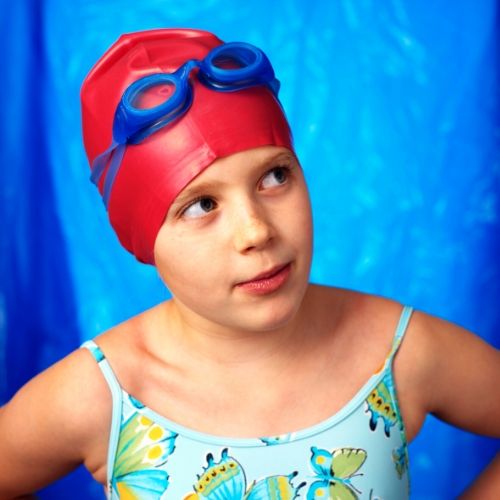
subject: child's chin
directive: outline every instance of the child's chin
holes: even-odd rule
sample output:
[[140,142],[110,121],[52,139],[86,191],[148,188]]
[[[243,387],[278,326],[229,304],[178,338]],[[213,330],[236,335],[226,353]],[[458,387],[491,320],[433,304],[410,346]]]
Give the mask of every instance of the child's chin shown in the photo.
[[295,317],[298,307],[293,304],[288,304],[281,307],[268,310],[269,311],[255,309],[248,319],[247,328],[249,330],[266,332],[267,331],[271,331],[283,328],[290,324],[290,323]]

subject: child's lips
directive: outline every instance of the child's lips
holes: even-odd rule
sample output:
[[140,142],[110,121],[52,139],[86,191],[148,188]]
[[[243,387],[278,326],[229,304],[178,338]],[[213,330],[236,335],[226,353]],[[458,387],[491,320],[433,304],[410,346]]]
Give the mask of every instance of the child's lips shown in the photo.
[[238,283],[236,287],[245,291],[256,294],[263,294],[270,293],[278,289],[286,282],[291,270],[291,263],[286,263],[288,264],[275,266],[269,270],[259,274],[248,281]]
[[287,265],[290,263],[286,263],[288,264],[280,264],[272,267],[270,270],[262,272],[250,279],[243,282],[238,283],[237,285],[241,285],[247,283],[257,281],[262,279],[271,277],[276,274],[280,271]]

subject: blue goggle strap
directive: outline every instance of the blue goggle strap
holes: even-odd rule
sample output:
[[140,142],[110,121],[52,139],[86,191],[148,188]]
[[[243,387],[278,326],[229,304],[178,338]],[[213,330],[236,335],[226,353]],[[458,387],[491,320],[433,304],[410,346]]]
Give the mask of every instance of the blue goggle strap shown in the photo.
[[97,187],[106,167],[109,162],[109,167],[105,178],[103,194],[103,200],[106,210],[108,207],[109,199],[114,181],[125,152],[126,147],[126,143],[122,144],[118,144],[113,141],[110,147],[103,153],[94,160],[90,179]]

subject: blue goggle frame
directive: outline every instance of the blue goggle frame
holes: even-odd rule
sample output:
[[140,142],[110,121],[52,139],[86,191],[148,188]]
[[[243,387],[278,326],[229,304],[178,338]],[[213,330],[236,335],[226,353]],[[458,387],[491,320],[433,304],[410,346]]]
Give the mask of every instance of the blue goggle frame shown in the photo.
[[[156,73],[141,78],[130,84],[123,94],[114,116],[111,145],[93,161],[91,179],[94,184],[98,184],[107,164],[111,160],[104,186],[103,200],[107,209],[112,186],[122,160],[127,144],[138,144],[156,131],[184,115],[191,106],[193,99],[193,91],[189,78],[193,69],[198,68],[197,78],[207,87],[220,92],[231,92],[259,85],[267,86],[278,100],[279,84],[269,60],[262,50],[250,44],[239,42],[231,42],[219,46],[211,50],[203,60],[190,59],[173,73]],[[133,105],[140,94],[157,85],[171,85],[174,89],[173,93],[163,102],[151,108],[138,108]],[[219,65],[226,61],[239,64],[238,68],[224,68]]]

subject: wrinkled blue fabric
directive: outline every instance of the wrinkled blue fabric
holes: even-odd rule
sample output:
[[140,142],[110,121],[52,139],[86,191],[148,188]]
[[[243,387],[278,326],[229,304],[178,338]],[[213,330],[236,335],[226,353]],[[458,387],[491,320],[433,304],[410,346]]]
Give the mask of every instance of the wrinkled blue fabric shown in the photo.
[[[91,183],[81,140],[79,98],[80,83],[94,62],[121,33],[150,28],[184,26],[208,29],[228,41],[246,41],[261,47],[270,58],[283,87],[279,94],[293,128],[298,153],[308,177],[315,219],[315,252],[311,280],[385,295],[463,325],[499,347],[500,247],[500,211],[498,38],[494,0],[420,3],[410,1],[340,0],[335,2],[261,1],[229,3],[218,0],[196,1],[64,0],[13,0],[0,3],[0,32],[2,36],[0,158],[0,404],[8,400],[24,382],[92,336],[169,296],[152,267],[139,264],[117,244],[98,193]],[[474,436],[430,418],[410,449],[413,499],[455,498],[499,448],[498,441]],[[39,494],[42,499],[102,499],[102,490],[82,469]]]

